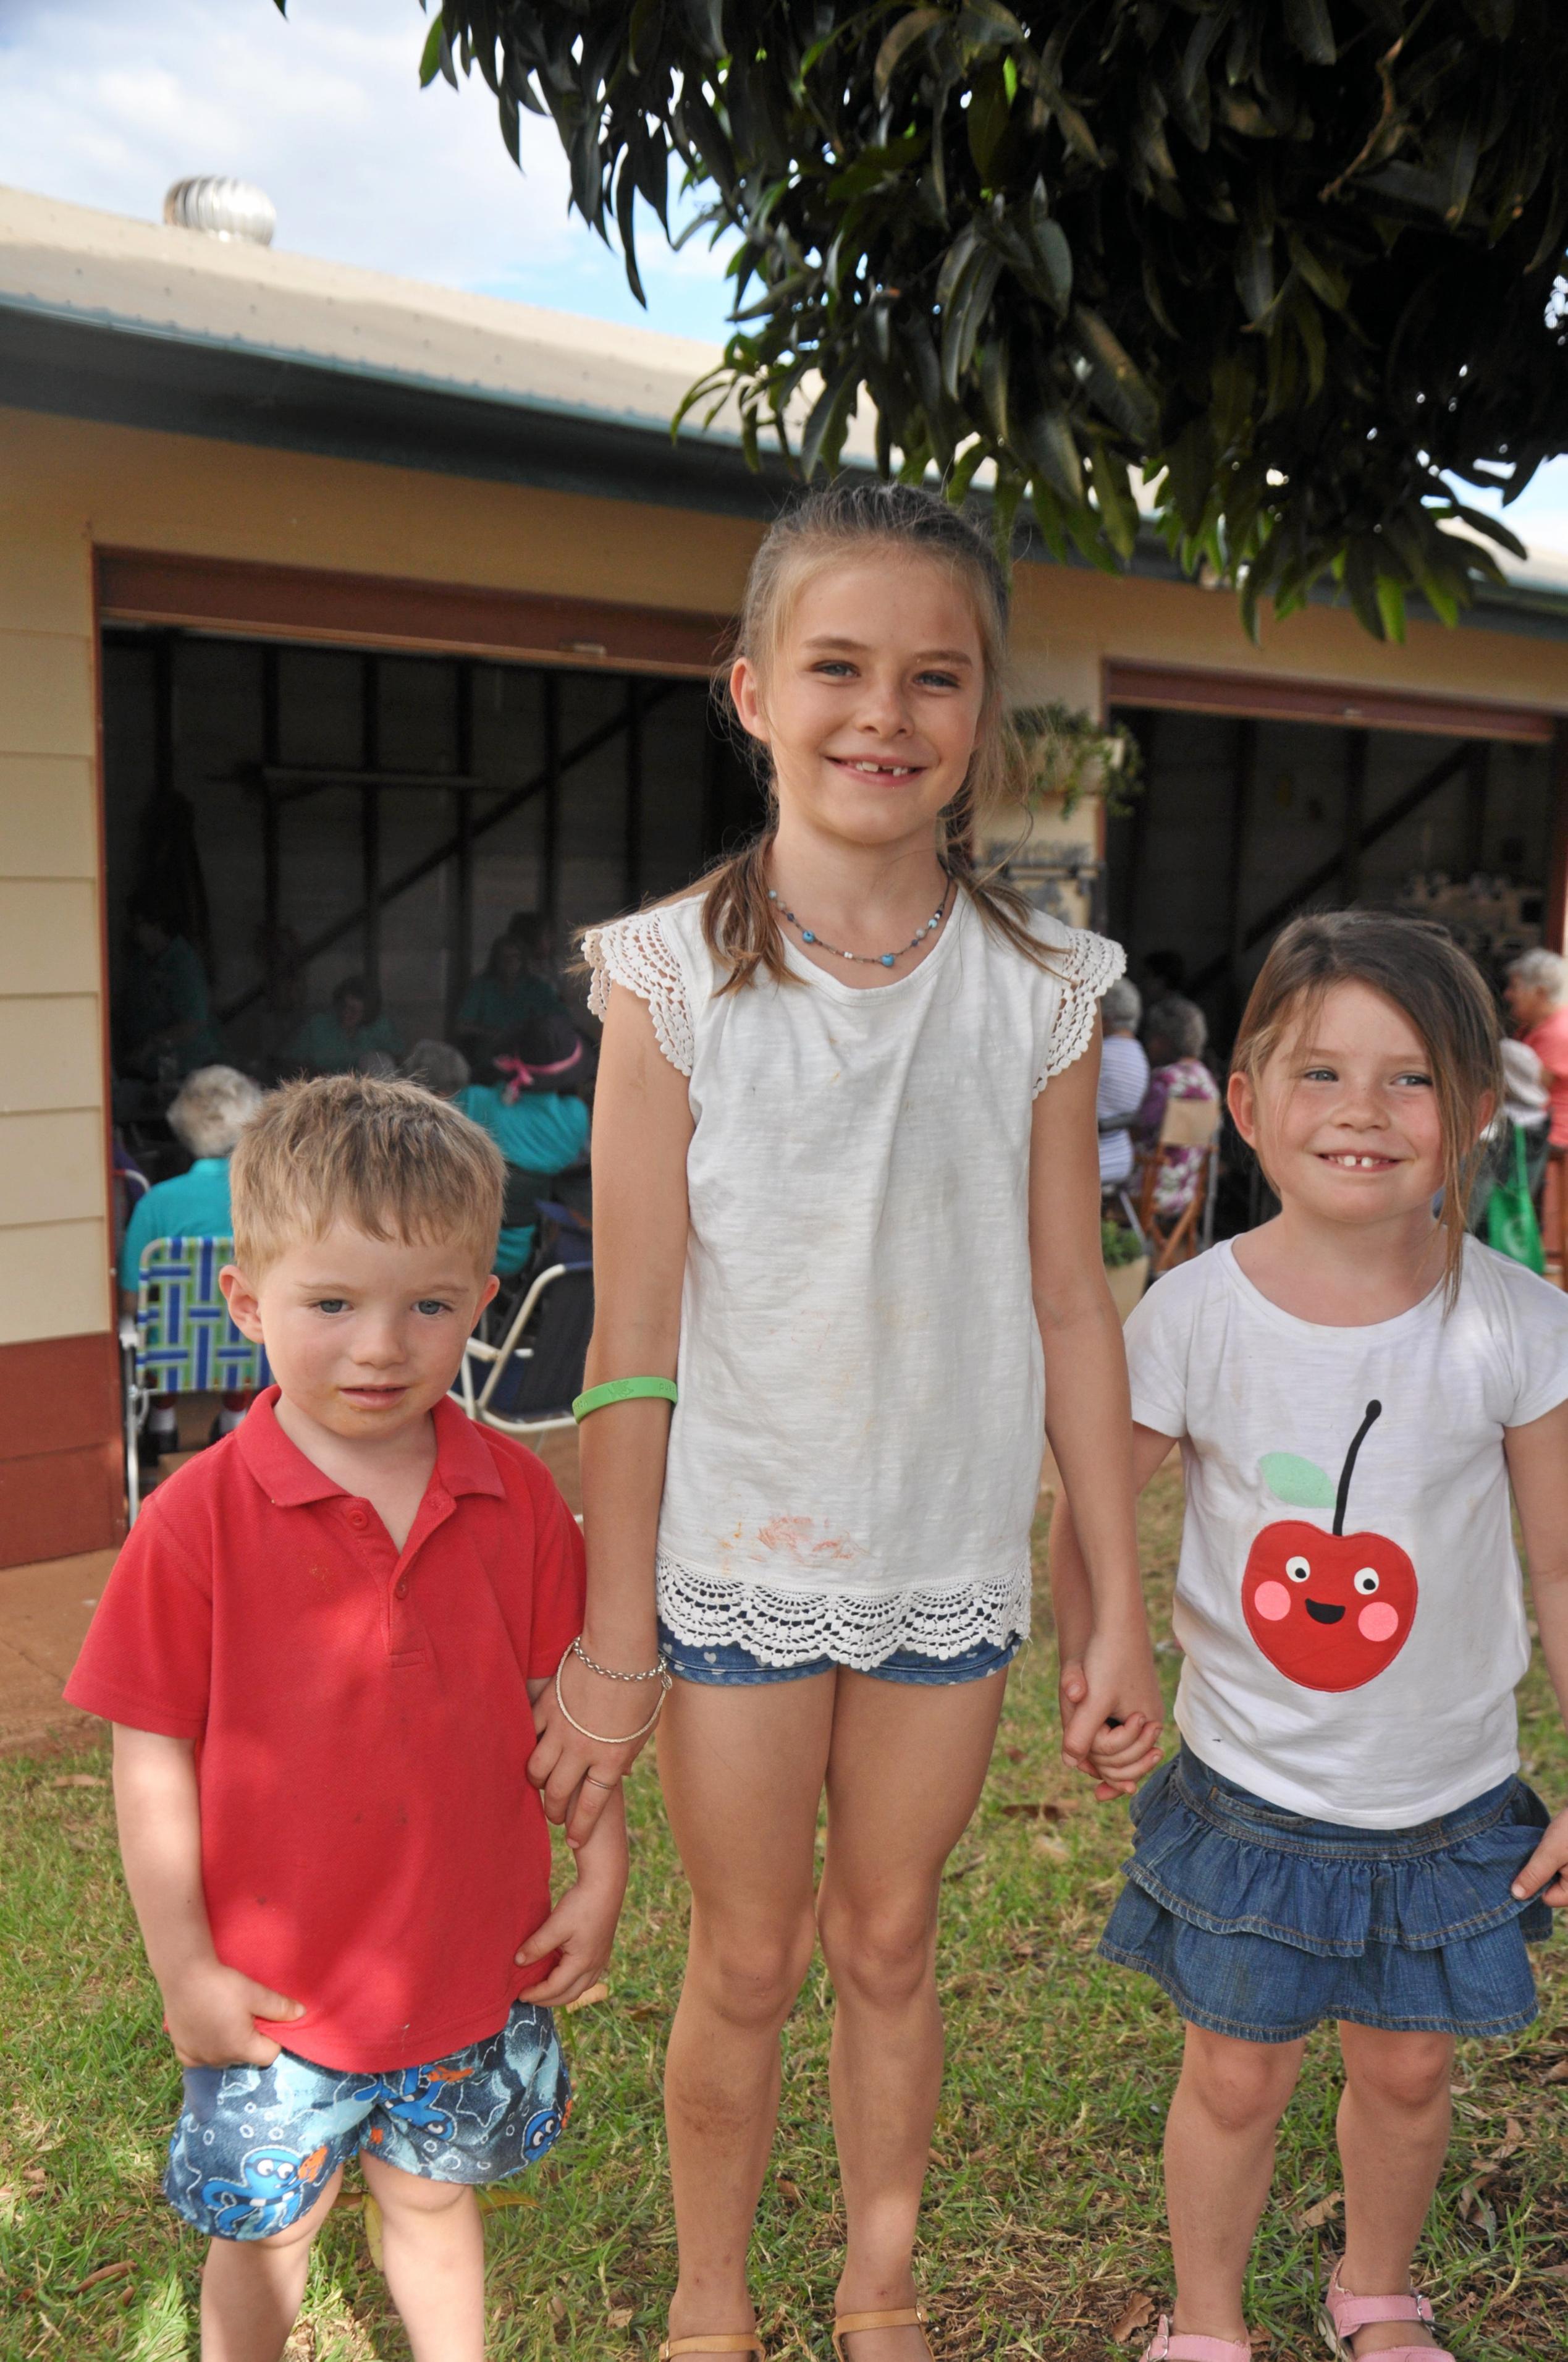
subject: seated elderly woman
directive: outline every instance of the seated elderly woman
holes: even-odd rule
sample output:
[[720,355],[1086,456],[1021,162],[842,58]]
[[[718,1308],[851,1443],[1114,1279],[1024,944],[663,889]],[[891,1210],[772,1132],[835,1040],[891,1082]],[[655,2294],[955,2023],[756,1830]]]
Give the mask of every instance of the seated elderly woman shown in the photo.
[[[1152,1151],[1157,1144],[1167,1106],[1171,1099],[1219,1102],[1219,1087],[1201,1057],[1209,1037],[1206,1018],[1195,1003],[1177,994],[1168,994],[1153,1004],[1146,1018],[1145,1038],[1152,1070],[1148,1087],[1135,1116],[1133,1137],[1140,1148]],[[1190,1202],[1203,1167],[1203,1151],[1198,1148],[1172,1146],[1164,1153],[1151,1210],[1165,1224],[1179,1217]]]
[[398,1068],[400,1077],[414,1083],[443,1098],[455,1099],[471,1083],[469,1063],[459,1049],[437,1037],[423,1037],[414,1043]]
[[[257,1084],[233,1067],[220,1065],[197,1068],[186,1079],[168,1111],[169,1126],[194,1160],[186,1173],[150,1187],[131,1209],[121,1247],[118,1270],[123,1311],[136,1312],[141,1253],[154,1241],[171,1238],[227,1236],[231,1234],[228,1159],[244,1126],[260,1107],[262,1095]],[[141,1448],[142,1465],[153,1463],[178,1441],[174,1396],[154,1398]],[[225,1394],[214,1433],[225,1433],[239,1423],[249,1396]]]
[[371,1060],[385,1059],[384,1075],[394,1074],[401,1045],[394,1024],[382,1011],[379,992],[360,975],[345,977],[333,990],[330,1010],[312,1013],[290,1041],[282,1061],[286,1073],[306,1072],[318,1075],[371,1071]]
[[1107,988],[1101,1002],[1103,1036],[1096,1106],[1099,1129],[1099,1163],[1102,1187],[1114,1190],[1124,1187],[1133,1172],[1135,1159],[1129,1126],[1142,1102],[1149,1083],[1149,1065],[1136,1036],[1142,1004],[1136,987],[1124,977]]
[[509,1167],[508,1202],[494,1266],[503,1279],[521,1271],[532,1250],[538,1224],[532,1217],[532,1199],[546,1195],[550,1181],[585,1158],[589,1140],[589,1114],[581,1094],[589,1074],[586,1046],[565,1016],[542,1011],[506,1035],[493,1060],[500,1080],[493,1085],[474,1085],[455,1094],[455,1104],[492,1136]]

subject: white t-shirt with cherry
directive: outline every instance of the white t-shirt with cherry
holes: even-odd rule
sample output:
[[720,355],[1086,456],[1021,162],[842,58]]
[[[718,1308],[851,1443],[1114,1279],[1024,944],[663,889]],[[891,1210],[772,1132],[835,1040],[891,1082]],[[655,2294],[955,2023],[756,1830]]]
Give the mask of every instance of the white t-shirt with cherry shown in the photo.
[[1516,1690],[1531,1646],[1511,1524],[1504,1436],[1568,1400],[1568,1296],[1471,1238],[1456,1307],[1446,1314],[1442,1287],[1398,1318],[1363,1327],[1320,1326],[1281,1310],[1245,1277],[1228,1242],[1160,1278],[1126,1324],[1134,1418],[1181,1442],[1187,1497],[1173,1624],[1184,1658],[1175,1718],[1190,1747],[1216,1772],[1292,1813],[1362,1828],[1407,1828],[1453,1810],[1518,1770]]

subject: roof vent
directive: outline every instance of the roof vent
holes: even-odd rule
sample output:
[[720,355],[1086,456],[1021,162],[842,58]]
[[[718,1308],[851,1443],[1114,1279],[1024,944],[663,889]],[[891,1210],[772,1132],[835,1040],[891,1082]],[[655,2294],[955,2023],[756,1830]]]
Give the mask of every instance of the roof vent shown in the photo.
[[179,181],[169,189],[164,201],[163,216],[165,224],[196,231],[225,240],[242,240],[263,246],[270,245],[276,225],[275,207],[263,191],[249,182],[225,176],[198,176]]

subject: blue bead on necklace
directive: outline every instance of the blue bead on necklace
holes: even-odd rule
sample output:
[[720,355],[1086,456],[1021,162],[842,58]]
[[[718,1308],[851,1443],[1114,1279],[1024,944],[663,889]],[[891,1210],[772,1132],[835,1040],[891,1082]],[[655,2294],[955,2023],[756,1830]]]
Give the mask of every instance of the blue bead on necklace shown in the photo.
[[952,897],[953,886],[949,877],[938,908],[909,943],[898,950],[879,955],[860,955],[828,944],[815,931],[804,925],[791,910],[783,905],[775,889],[768,889],[769,901],[775,905],[784,920],[798,930],[803,943],[819,949],[830,955],[856,964],[878,965],[888,970],[925,943],[927,936],[936,932],[946,915]]

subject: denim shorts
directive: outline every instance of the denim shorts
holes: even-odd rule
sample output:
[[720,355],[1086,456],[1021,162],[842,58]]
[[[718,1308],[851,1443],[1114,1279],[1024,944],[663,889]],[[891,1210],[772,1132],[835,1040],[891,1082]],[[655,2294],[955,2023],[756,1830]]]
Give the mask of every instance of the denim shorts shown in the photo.
[[[678,1679],[709,1686],[746,1686],[789,1682],[836,1670],[840,1661],[826,1655],[787,1665],[773,1665],[737,1643],[718,1643],[710,1647],[681,1640],[661,1619],[659,1626],[660,1650],[670,1672]],[[1003,1642],[988,1642],[945,1659],[916,1650],[894,1650],[875,1667],[864,1669],[872,1678],[908,1685],[948,1686],[977,1680],[1005,1669],[1022,1646],[1023,1634],[1014,1634]]]
[[1099,1948],[1102,1956],[1149,1974],[1190,2023],[1256,2043],[1294,2041],[1323,2020],[1474,2037],[1514,2034],[1538,2014],[1527,1944],[1551,1935],[1552,1911],[1538,1899],[1520,1904],[1508,1891],[1550,1816],[1524,1782],[1513,1776],[1451,1813],[1414,1827],[1379,1832],[1304,1818],[1261,1799],[1211,1770],[1185,1747],[1147,1781],[1134,1800],[1135,1851]]
[[519,2000],[498,2034],[431,2064],[381,2073],[326,2069],[283,2050],[270,2066],[186,2069],[183,2106],[171,2140],[163,2191],[179,2214],[207,2235],[232,2240],[258,2240],[286,2229],[310,2210],[336,2169],[360,2149],[414,2176],[439,2181],[486,2184],[513,2175],[548,2152],[559,2136],[571,2109],[570,2083],[550,2010]]

